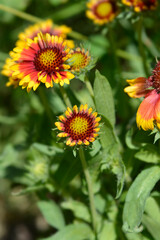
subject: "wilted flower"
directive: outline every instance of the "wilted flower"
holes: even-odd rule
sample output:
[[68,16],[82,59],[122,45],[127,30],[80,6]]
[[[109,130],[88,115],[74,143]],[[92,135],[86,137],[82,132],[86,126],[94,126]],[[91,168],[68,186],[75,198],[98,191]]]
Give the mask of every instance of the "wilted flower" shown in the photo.
[[158,1],[156,0],[122,0],[122,3],[126,5],[130,6],[134,8],[134,11],[138,12],[146,10],[154,10],[158,4]]
[[115,0],[91,0],[87,3],[87,7],[89,8],[86,13],[87,17],[93,20],[95,24],[99,24],[101,25],[109,22],[113,20],[117,14],[117,10],[118,10]]
[[68,70],[70,67],[66,62],[70,56],[69,51],[71,50],[66,47],[66,42],[60,37],[55,36],[48,34],[44,35],[40,33],[38,33],[37,37],[34,38],[34,40],[30,39],[27,39],[27,46],[23,47],[18,47],[14,48],[10,55],[15,63],[11,68],[13,70],[12,77],[20,79],[19,83],[23,88],[27,87],[27,91],[30,91],[31,89],[36,90],[40,83],[45,83],[46,88],[53,87],[53,82],[58,83],[62,86],[64,83],[69,84],[71,79],[75,76]]
[[56,136],[61,137],[67,137],[66,145],[72,146],[84,144],[89,146],[90,142],[94,142],[96,137],[98,136],[98,131],[99,133],[100,128],[98,128],[99,124],[99,121],[102,119],[99,117],[97,117],[97,112],[93,112],[93,109],[91,108],[88,109],[88,105],[86,103],[85,105],[81,105],[79,109],[76,105],[74,106],[72,111],[69,107],[68,107],[65,113],[66,116],[61,115],[59,118],[60,122],[56,122],[55,124],[60,131],[63,131]]
[[137,124],[139,128],[142,127],[142,129],[146,130],[150,129],[153,130],[154,128],[154,123],[156,124],[159,129],[160,129],[160,62],[158,62],[152,74],[148,79],[146,78],[139,78],[131,80],[126,80],[129,82],[130,86],[127,87],[123,90],[131,97],[139,98],[140,97],[145,97],[138,109],[136,118]]

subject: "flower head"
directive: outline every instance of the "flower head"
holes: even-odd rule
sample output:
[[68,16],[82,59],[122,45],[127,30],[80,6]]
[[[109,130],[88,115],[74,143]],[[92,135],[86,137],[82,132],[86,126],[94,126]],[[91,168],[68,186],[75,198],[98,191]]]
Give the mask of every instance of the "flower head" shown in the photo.
[[87,7],[89,8],[86,13],[87,17],[93,20],[95,24],[97,24],[101,25],[109,22],[113,20],[117,14],[117,8],[116,1],[112,0],[91,0],[87,3]]
[[4,76],[9,77],[9,81],[6,83],[6,87],[7,85],[8,87],[12,85],[15,87],[17,87],[19,84],[20,79],[12,77],[13,70],[11,68],[15,63],[11,58],[7,58],[4,65],[2,70],[1,72]]
[[146,10],[154,10],[158,4],[158,1],[156,0],[122,0],[122,3],[126,5],[130,6],[134,8],[134,11],[138,12]]
[[[67,38],[67,34],[71,32],[72,30],[72,29],[64,25],[58,26],[54,26],[53,20],[49,19],[45,21],[44,21],[28,27],[28,28],[25,29],[25,31],[19,34],[19,39],[16,44],[17,46],[22,47],[25,45],[27,37],[33,40],[37,35],[40,31],[43,34],[50,33],[48,34],[53,35],[64,38],[65,39]],[[67,46],[71,48],[75,47],[74,46],[74,44],[72,40],[66,40],[67,42]]]
[[138,127],[147,130],[151,129],[152,130],[154,129],[154,125],[155,123],[160,130],[160,62],[158,62],[152,74],[148,79],[146,78],[139,78],[131,80],[126,80],[129,82],[130,86],[127,87],[123,90],[131,97],[137,98],[141,97],[145,97],[138,109],[136,119]]
[[69,53],[70,49],[66,47],[66,42],[60,37],[48,34],[44,35],[40,33],[38,33],[37,37],[34,38],[34,40],[28,39],[27,42],[27,46],[21,48],[21,47],[14,48],[10,55],[15,63],[11,68],[13,70],[12,77],[20,79],[19,83],[23,88],[27,86],[27,91],[30,91],[31,89],[36,90],[40,83],[45,83],[46,88],[53,87],[53,82],[62,85],[65,83],[69,84],[71,79],[75,76],[67,70],[71,67],[65,63],[71,55]]
[[102,119],[99,117],[97,117],[97,112],[93,113],[93,109],[91,108],[88,109],[88,105],[86,103],[85,105],[81,105],[79,109],[76,105],[74,106],[72,111],[69,107],[68,107],[65,113],[66,116],[61,115],[59,118],[60,122],[56,122],[55,124],[60,131],[63,131],[56,136],[61,137],[67,137],[66,145],[72,146],[79,145],[83,144],[88,145],[92,142],[96,140],[95,139],[98,135],[100,128],[98,128],[99,124],[99,121]]
[[91,59],[91,56],[89,55],[89,51],[85,51],[82,47],[82,49],[78,47],[78,48],[74,49],[76,50],[71,50],[71,56],[69,62],[70,60],[71,71],[75,72],[79,72],[84,70],[89,64]]

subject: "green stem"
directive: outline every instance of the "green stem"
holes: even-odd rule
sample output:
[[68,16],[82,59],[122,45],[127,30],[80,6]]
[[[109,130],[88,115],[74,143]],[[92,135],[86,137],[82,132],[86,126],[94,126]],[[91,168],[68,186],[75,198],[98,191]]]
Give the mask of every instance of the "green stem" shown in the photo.
[[[116,67],[115,69],[117,69],[117,72],[120,79],[122,79],[121,67],[120,64],[119,59],[117,55],[117,47],[114,33],[112,28],[113,27],[109,25],[109,33],[110,45],[114,60]],[[121,82],[119,81],[118,81],[119,83]]]
[[4,5],[2,4],[0,4],[0,10],[2,10],[6,12],[10,13],[24,19],[32,22],[37,22],[35,23],[40,22],[44,20],[37,17],[31,15],[15,9]]
[[92,224],[93,230],[95,234],[96,237],[97,235],[97,229],[96,214],[96,210],[94,202],[94,195],[92,185],[91,177],[88,169],[87,164],[85,157],[84,152],[82,147],[80,147],[79,152],[80,159],[82,164],[83,169],[87,184],[88,188],[88,192],[90,205],[90,210],[91,214]]
[[67,93],[64,88],[65,87],[60,86],[60,91],[66,105],[67,106],[71,108],[72,108],[72,105],[69,98],[68,97]]
[[44,89],[44,88],[40,86],[38,89],[38,91],[39,95],[44,107],[49,119],[51,123],[52,125],[53,123],[53,115],[51,111],[49,104],[48,106],[48,101],[45,94]]
[[149,77],[149,73],[147,64],[145,52],[143,43],[142,39],[143,27],[143,18],[141,15],[138,23],[137,33],[138,31],[138,36],[139,50],[142,60],[144,71],[147,77],[148,75]]
[[116,50],[116,55],[121,58],[128,60],[134,61],[138,61],[141,62],[141,57],[137,55],[129,53],[123,50],[119,49]]
[[93,100],[94,100],[94,92],[91,84],[88,77],[87,78],[87,73],[85,76],[85,80],[86,86]]

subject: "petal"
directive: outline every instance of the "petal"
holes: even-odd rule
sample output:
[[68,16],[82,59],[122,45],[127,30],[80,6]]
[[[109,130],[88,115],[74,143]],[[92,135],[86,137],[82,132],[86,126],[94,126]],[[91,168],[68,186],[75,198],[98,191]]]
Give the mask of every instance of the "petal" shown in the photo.
[[146,97],[142,102],[139,107],[137,113],[136,122],[137,120],[137,125],[140,129],[140,127],[145,131],[150,129],[152,130],[154,129],[154,125],[153,122],[155,119],[155,110],[156,104],[159,99],[159,94],[157,94],[156,90],[152,90]]
[[129,84],[131,86],[127,86],[124,90],[124,92],[126,92],[129,96],[133,98],[138,98],[143,97],[148,93],[147,86],[147,82],[146,84],[147,79],[143,77],[141,77],[134,79],[130,80],[126,80]]

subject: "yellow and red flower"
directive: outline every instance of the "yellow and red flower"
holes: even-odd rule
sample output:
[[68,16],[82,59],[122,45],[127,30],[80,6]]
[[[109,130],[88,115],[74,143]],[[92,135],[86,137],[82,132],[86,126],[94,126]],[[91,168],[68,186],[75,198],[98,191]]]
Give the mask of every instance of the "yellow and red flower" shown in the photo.
[[40,83],[45,83],[46,88],[53,87],[53,82],[58,83],[63,87],[64,83],[69,84],[71,79],[75,77],[68,69],[71,67],[66,62],[70,56],[69,51],[71,50],[68,48],[66,48],[66,42],[60,37],[48,34],[44,35],[39,32],[37,36],[33,39],[35,40],[27,39],[27,46],[22,48],[18,47],[14,48],[10,54],[12,58],[15,63],[11,68],[13,70],[12,77],[20,79],[19,83],[23,88],[27,87],[27,91],[30,91],[31,89],[36,90]]
[[89,64],[91,59],[91,56],[89,55],[89,51],[86,51],[85,53],[85,49],[82,48],[82,49],[78,47],[78,48],[74,49],[76,50],[71,50],[71,56],[69,62],[70,60],[71,71],[75,72],[79,72],[84,70]]
[[93,20],[95,24],[99,24],[101,25],[107,23],[111,21],[116,17],[118,8],[115,0],[91,0],[87,3],[87,7],[89,8],[86,13],[87,17]]
[[134,11],[139,12],[146,10],[153,10],[157,7],[158,3],[158,1],[156,0],[122,0],[122,3],[126,5],[130,6],[134,8]]
[[9,78],[9,80],[6,84],[7,87],[8,85],[8,87],[12,85],[15,87],[17,87],[19,84],[20,79],[12,77],[13,70],[11,68],[15,63],[11,58],[7,58],[4,65],[2,70],[1,73],[2,74],[7,77]]
[[144,130],[154,129],[154,125],[155,123],[160,130],[160,62],[158,62],[152,74],[148,79],[146,78],[139,78],[131,80],[126,80],[129,82],[130,86],[127,87],[123,90],[131,97],[137,98],[141,97],[145,97],[138,109],[136,119],[138,127],[143,129]]
[[[19,39],[16,43],[17,46],[20,47],[24,47],[26,42],[26,39],[29,38],[33,40],[37,35],[40,31],[43,34],[50,33],[48,34],[53,35],[64,38],[65,39],[67,38],[67,34],[71,32],[73,30],[65,25],[55,26],[52,20],[51,19],[47,19],[49,20],[44,21],[28,27],[29,28],[26,28],[24,32],[20,33],[18,37],[19,37]],[[66,40],[67,42],[67,46],[71,48],[75,47],[74,46],[74,42],[71,40]]]
[[91,108],[88,109],[88,105],[86,103],[85,105],[81,105],[79,109],[76,105],[74,106],[72,111],[68,106],[64,117],[62,114],[59,118],[60,122],[56,122],[55,124],[57,128],[62,132],[57,135],[59,137],[67,137],[66,145],[72,146],[79,145],[83,144],[88,145],[92,142],[94,142],[96,137],[98,136],[98,131],[99,133],[100,128],[98,128],[99,124],[99,121],[102,119],[99,117],[97,117],[97,112],[93,112],[93,109]]

